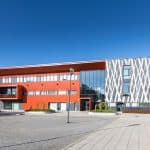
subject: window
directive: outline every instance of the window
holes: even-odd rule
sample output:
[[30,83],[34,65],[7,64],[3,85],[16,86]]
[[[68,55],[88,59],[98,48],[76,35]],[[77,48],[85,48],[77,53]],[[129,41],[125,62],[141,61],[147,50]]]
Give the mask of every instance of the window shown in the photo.
[[41,81],[44,81],[44,76],[41,76]]
[[58,95],[67,95],[67,91],[58,91]]
[[129,95],[130,91],[130,87],[131,77],[131,66],[129,65],[124,65],[123,68],[123,95]]
[[123,78],[125,79],[129,79],[131,76],[131,66],[129,65],[124,65],[123,68]]
[[34,95],[34,91],[29,91],[28,94],[29,96],[33,96]]
[[15,77],[11,77],[11,83],[16,83],[17,82],[17,78]]
[[75,75],[74,78],[74,80],[79,80],[79,75]]
[[26,82],[31,82],[31,77],[27,76],[29,77],[25,77],[24,80]]
[[40,95],[40,91],[35,91],[35,95]]
[[31,76],[30,78],[30,82],[34,82],[34,76]]
[[63,79],[63,75],[59,75],[59,80],[62,81]]
[[48,90],[48,95],[57,95],[57,91],[55,90],[50,90],[49,92]]
[[77,91],[76,90],[72,90],[71,93],[71,95],[77,94]]
[[47,81],[47,76],[43,76],[43,80],[46,81]]
[[61,103],[57,103],[57,110],[60,111],[61,109]]
[[7,95],[11,95],[11,88],[7,88]]
[[3,76],[2,81],[2,83],[5,83],[5,78]]
[[47,75],[47,81],[50,81],[50,75]]
[[85,71],[81,71],[79,76],[78,74],[77,77],[74,77],[79,79],[80,77],[80,96],[83,97],[92,97],[94,102],[96,102],[98,100],[104,100],[105,96],[104,97],[105,92],[104,94],[105,88],[105,70],[89,70]]
[[3,83],[9,83],[9,78],[3,77]]
[[67,80],[67,75],[64,75],[63,78],[63,80]]
[[[0,78],[0,83],[19,83],[26,82],[24,83],[29,82],[38,82],[45,81],[43,82],[53,81],[57,81],[70,80],[70,74],[67,73],[63,74],[65,73],[61,73],[59,74],[46,74],[32,75],[28,75],[10,76],[11,77],[5,76]],[[75,74],[74,73],[71,77],[71,80],[79,80],[79,75]]]
[[7,82],[11,83],[11,77],[10,76],[8,80],[10,80]]
[[66,80],[70,80],[70,75],[66,75]]
[[16,88],[12,88],[12,95],[16,95]]
[[2,78],[0,78],[0,83],[2,83]]
[[36,82],[36,78],[37,79],[35,75],[34,77],[34,82]]
[[5,101],[4,104],[4,109],[12,109],[12,102],[10,101]]
[[[18,77],[17,76],[16,82],[20,82],[20,78]],[[13,78],[11,78],[12,83],[15,83],[15,79]]]
[[123,95],[127,95],[126,94],[128,95],[130,92],[130,87],[129,83],[124,83],[123,86]]
[[53,81],[57,81],[57,75],[54,75],[53,77]]
[[71,80],[75,80],[75,76],[74,73],[71,77]]
[[40,82],[41,80],[41,76],[37,76],[36,79],[37,82]]
[[23,82],[26,82],[26,77],[23,77]]
[[41,91],[41,95],[47,95],[47,91]]

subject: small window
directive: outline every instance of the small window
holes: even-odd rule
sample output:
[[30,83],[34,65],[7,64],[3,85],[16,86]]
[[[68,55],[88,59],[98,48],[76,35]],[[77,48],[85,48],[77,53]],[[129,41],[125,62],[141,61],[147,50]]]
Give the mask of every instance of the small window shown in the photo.
[[47,81],[47,76],[43,76],[43,80],[46,81]]
[[72,90],[71,93],[71,95],[73,95],[77,94],[77,91],[76,90]]
[[7,95],[11,95],[11,88],[7,88]]
[[34,95],[34,91],[29,91],[28,94],[29,96],[33,96]]
[[40,91],[35,91],[35,95],[40,95]]
[[55,90],[49,90],[48,93],[48,95],[57,95],[57,91]]
[[64,80],[64,75],[60,75],[59,78],[60,81]]
[[41,95],[47,95],[47,91],[41,91]]
[[51,78],[50,75],[47,75],[47,81],[50,81]]
[[16,95],[16,88],[12,88],[12,95]]
[[57,75],[54,75],[53,77],[53,81],[57,81]]
[[39,82],[41,81],[41,76],[36,76],[36,81]]
[[66,73],[63,77],[63,80],[67,80],[67,76]]
[[0,78],[0,83],[2,83],[2,78]]
[[130,77],[131,75],[131,66],[129,65],[124,65],[123,70],[123,77]]
[[65,90],[63,91],[58,91],[58,95],[67,95],[67,91]]

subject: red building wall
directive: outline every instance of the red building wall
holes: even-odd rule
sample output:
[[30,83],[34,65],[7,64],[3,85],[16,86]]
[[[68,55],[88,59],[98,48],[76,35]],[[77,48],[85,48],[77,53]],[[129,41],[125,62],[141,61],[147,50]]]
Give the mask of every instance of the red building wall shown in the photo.
[[[69,95],[38,95],[34,96],[24,96],[24,104],[23,106],[25,110],[32,108],[33,109],[37,108],[37,107],[42,109],[44,105],[45,110],[46,109],[48,108],[48,103],[51,102],[68,102],[69,97],[67,96]],[[22,83],[21,85],[28,91],[37,90],[41,91],[42,90],[69,90],[70,81],[54,81],[52,82],[47,82],[29,83]],[[77,94],[73,95],[71,95],[71,102],[79,102],[80,98],[80,86],[79,81],[72,80],[71,83],[71,89],[77,91]]]
[[[56,90],[60,91],[64,90],[65,91],[69,90],[70,86],[70,80],[63,80],[59,81],[53,81],[27,82],[22,82],[15,84],[17,88],[20,88],[17,91],[17,97],[20,102],[23,102],[23,108],[24,110],[33,109],[47,109],[48,107],[48,103],[51,102],[65,102],[67,103],[69,99],[69,95],[65,94],[67,95],[25,95],[22,93],[27,93],[30,91],[37,91]],[[71,102],[76,102],[76,103],[80,101],[80,84],[79,80],[71,80],[71,90],[73,90],[77,91],[77,94],[75,94],[71,95]],[[9,83],[9,84],[2,83],[4,84],[0,84],[1,87],[9,87],[13,85],[14,84]],[[12,98],[7,98],[3,99],[1,100],[15,100]],[[10,77],[18,77],[16,76],[5,76],[5,78]],[[34,76],[38,75],[40,74],[34,74]],[[76,73],[74,74],[78,74],[80,73]],[[31,74],[30,76],[32,76]]]
[[[23,103],[23,109],[27,110],[32,108],[33,109],[37,108],[40,109],[44,107],[46,110],[48,107],[48,103],[51,102],[68,102],[69,97],[66,93],[66,95],[33,95],[31,96],[22,94],[26,91],[30,91],[57,90],[69,90],[70,86],[70,81],[68,80],[62,80],[60,81],[54,81],[34,82],[24,82],[16,83],[17,86],[21,87],[18,94],[23,99],[18,99],[18,101],[22,101]],[[56,74],[65,74],[69,74],[69,68],[74,68],[75,72],[75,74],[80,74],[78,73],[82,70],[93,70],[100,69],[104,70],[106,65],[105,66],[105,61],[97,61],[93,62],[89,62],[61,64],[54,65],[36,66],[17,67],[7,68],[0,68],[0,78],[6,77],[10,77],[25,76],[27,75],[31,76],[35,76],[41,74],[51,74],[49,73]],[[71,80],[71,90],[73,90],[77,91],[77,94],[71,95],[71,102],[80,102],[80,81],[78,80]],[[6,86],[6,87],[11,85],[13,84],[0,83],[0,86]],[[7,99],[2,99],[5,100]]]

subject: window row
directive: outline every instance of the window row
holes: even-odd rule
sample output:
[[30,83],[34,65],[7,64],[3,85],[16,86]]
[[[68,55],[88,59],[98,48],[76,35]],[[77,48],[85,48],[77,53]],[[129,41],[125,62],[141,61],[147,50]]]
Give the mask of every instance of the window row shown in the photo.
[[[63,75],[42,75],[30,76],[26,76],[10,77],[4,77],[0,78],[0,83],[12,83],[27,82],[39,82],[54,81],[59,81],[66,80],[70,80],[70,75],[65,74]],[[79,75],[72,75],[71,78],[71,80],[79,80]]]
[[[43,95],[68,95],[69,94],[69,90],[43,90],[41,91],[29,91],[24,93],[24,95],[32,96]],[[71,93],[71,95],[77,94],[77,91],[76,90],[72,90]]]
[[86,84],[87,86],[93,88],[91,87],[96,87],[103,86],[105,83],[105,71],[103,70],[94,70],[90,71],[91,70],[87,71],[81,71],[80,74],[80,78],[81,84]]
[[125,94],[126,96],[130,94],[130,89],[131,75],[131,65],[124,65],[123,68],[123,91],[122,91],[124,96]]
[[0,90],[0,95],[16,95],[16,87],[5,88],[1,87]]

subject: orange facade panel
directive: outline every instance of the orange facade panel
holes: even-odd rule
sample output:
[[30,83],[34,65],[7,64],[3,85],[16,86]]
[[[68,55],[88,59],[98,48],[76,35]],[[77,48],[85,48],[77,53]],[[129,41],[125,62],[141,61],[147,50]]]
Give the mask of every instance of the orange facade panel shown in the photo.
[[[32,109],[43,109],[44,106],[44,109],[48,109],[48,103],[52,102],[56,102],[67,103],[69,98],[69,96],[67,95],[33,95],[34,96],[26,95],[28,96],[24,96],[23,100],[24,104],[24,108],[25,110]],[[32,83],[22,83],[22,87],[23,86],[25,91],[38,91],[55,90],[69,90],[70,86],[70,82],[68,81],[54,81],[52,82],[38,82]],[[77,93],[73,95],[71,95],[71,102],[79,102],[80,98],[80,84],[79,80],[72,80],[71,83],[71,90],[73,90],[77,91]]]

